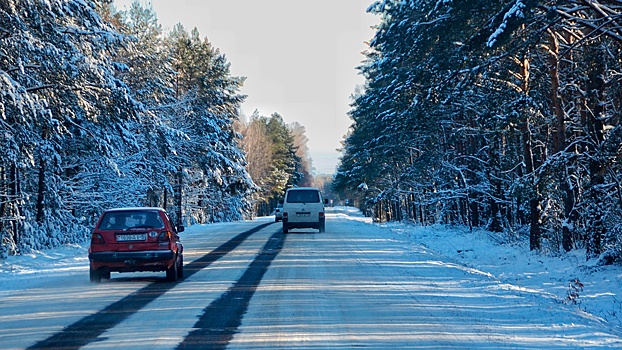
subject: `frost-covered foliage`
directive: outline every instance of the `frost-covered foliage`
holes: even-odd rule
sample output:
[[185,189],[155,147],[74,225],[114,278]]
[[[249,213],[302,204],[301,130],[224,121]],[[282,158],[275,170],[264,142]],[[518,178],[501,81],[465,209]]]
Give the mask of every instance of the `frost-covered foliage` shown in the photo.
[[[0,257],[84,240],[101,211],[111,207],[149,205],[165,207],[180,222],[199,222],[237,220],[249,214],[250,206],[247,199],[254,186],[244,167],[245,159],[237,144],[233,126],[243,96],[238,94],[242,79],[230,76],[226,59],[194,30],[186,55],[179,55],[177,37],[185,35],[182,27],[170,35],[170,40],[163,34],[153,11],[135,4],[127,12],[117,13],[108,0],[86,1],[5,0],[0,2],[0,139],[4,149],[0,153]],[[194,67],[191,73],[185,67]]]
[[434,0],[385,1],[376,1],[368,10],[383,18],[360,70],[366,79],[365,90],[356,96],[350,114],[354,122],[345,142],[341,166],[335,180],[335,187],[353,197],[379,220],[411,220],[425,224],[437,222],[483,226],[496,231],[528,232],[532,249],[549,250],[587,248],[589,259],[604,252],[621,251],[619,234],[622,220],[620,149],[622,130],[620,123],[622,25],[620,9],[607,2],[508,0],[503,1],[465,0],[442,1]]
[[488,47],[493,47],[497,42],[500,37],[509,35],[512,33],[508,33],[513,29],[512,23],[520,23],[526,16],[525,10],[527,10],[526,1],[524,0],[516,0],[512,5],[508,11],[504,11],[502,23],[498,24],[497,28],[488,38],[487,43],[486,43]]
[[[6,143],[8,152],[0,154],[0,231],[4,231],[3,242],[12,254],[25,249],[64,243],[73,239],[62,239],[67,227],[55,225],[64,222],[67,226],[76,221],[78,207],[69,194],[76,191],[66,179],[69,174],[80,171],[80,161],[92,154],[109,155],[119,138],[110,133],[111,129],[132,118],[133,106],[123,84],[114,77],[108,57],[110,52],[122,39],[111,26],[101,20],[96,11],[97,2],[85,3],[81,1],[8,1],[0,3],[0,51],[0,70],[2,77],[2,134],[11,141]],[[72,234],[84,237],[83,230],[72,230]]]

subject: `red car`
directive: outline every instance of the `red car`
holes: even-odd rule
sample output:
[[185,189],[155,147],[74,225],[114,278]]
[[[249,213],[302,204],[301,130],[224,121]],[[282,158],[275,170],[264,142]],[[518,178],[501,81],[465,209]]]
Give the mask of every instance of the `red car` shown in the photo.
[[180,241],[178,233],[184,230],[183,226],[174,227],[164,209],[152,207],[143,208],[121,208],[108,210],[102,213],[92,234],[89,251],[90,271],[90,282],[99,283],[102,278],[109,279],[112,272],[166,271],[167,280],[174,281],[183,276],[183,246]]

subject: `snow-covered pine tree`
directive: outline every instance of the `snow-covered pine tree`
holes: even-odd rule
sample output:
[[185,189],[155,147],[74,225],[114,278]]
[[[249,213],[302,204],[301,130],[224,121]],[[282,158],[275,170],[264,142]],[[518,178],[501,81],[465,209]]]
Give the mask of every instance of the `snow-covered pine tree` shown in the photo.
[[[182,113],[178,113],[172,121],[179,133],[186,136],[178,140],[179,165],[176,171],[175,205],[179,217],[182,207],[187,207],[189,220],[210,221],[224,221],[241,219],[249,213],[250,205],[246,198],[254,185],[245,169],[245,158],[238,145],[237,136],[233,128],[233,123],[238,117],[239,106],[245,97],[238,92],[244,79],[230,75],[228,60],[206,39],[201,39],[196,28],[189,33],[178,23],[169,34],[167,41],[170,49],[173,66],[177,74],[176,81],[176,89]],[[182,202],[182,193],[185,197]]]
[[[128,97],[126,86],[114,77],[114,68],[109,58],[122,39],[107,23],[101,20],[96,11],[101,2],[65,1],[52,2],[35,0],[7,0],[0,3],[3,35],[1,45],[4,49],[1,69],[14,83],[18,90],[26,92],[34,102],[29,109],[37,116],[27,124],[32,137],[17,142],[31,142],[32,156],[14,160],[13,164],[21,168],[16,177],[21,193],[16,195],[22,202],[19,220],[22,224],[18,233],[18,249],[24,250],[49,246],[84,239],[88,232],[83,224],[95,213],[81,211],[81,203],[71,196],[78,190],[71,181],[74,174],[92,171],[91,157],[113,157],[118,144],[133,139],[125,133],[124,122],[133,119],[134,106]],[[16,99],[11,99],[10,104],[23,103]],[[20,111],[20,106],[16,105],[11,111]]]
[[[586,247],[591,258],[606,250],[620,249],[620,200],[620,188],[618,159],[621,129],[616,116],[620,99],[618,75],[621,25],[618,8],[605,1],[559,3],[552,1],[536,2],[527,0],[442,2],[421,0],[401,1],[376,1],[369,9],[383,18],[361,70],[367,79],[365,91],[356,97],[351,113],[354,123],[344,145],[344,157],[335,181],[337,187],[364,194],[380,219],[399,219],[398,203],[406,203],[409,218],[423,222],[466,222],[496,230],[520,230],[528,223],[533,249]],[[403,192],[411,198],[404,201]]]
[[131,37],[125,46],[119,52],[117,59],[121,69],[119,76],[129,87],[133,98],[140,104],[138,113],[139,123],[132,124],[132,133],[136,135],[139,146],[135,153],[127,155],[127,161],[136,162],[135,166],[140,182],[145,184],[146,192],[145,205],[167,208],[168,198],[172,198],[175,177],[170,174],[175,174],[181,160],[177,154],[178,142],[186,136],[178,130],[174,122],[183,111],[179,110],[175,83],[177,75],[172,66],[170,51],[165,40],[165,35],[153,9],[134,2],[127,11],[120,12],[118,21],[119,31]]

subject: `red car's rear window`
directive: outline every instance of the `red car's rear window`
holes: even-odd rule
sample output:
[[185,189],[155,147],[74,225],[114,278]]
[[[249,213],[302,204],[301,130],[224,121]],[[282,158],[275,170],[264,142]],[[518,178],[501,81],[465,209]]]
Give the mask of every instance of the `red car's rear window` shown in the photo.
[[163,228],[164,224],[158,212],[152,211],[114,211],[112,212],[106,212],[103,217],[98,226],[98,230],[124,230],[136,228]]

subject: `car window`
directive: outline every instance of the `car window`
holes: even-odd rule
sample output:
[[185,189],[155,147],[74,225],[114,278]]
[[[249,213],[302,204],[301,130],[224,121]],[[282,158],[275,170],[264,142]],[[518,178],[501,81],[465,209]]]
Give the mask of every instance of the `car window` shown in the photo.
[[99,226],[99,229],[108,230],[122,230],[136,228],[160,228],[164,227],[163,221],[157,212],[135,212],[110,212],[105,214]]
[[159,214],[155,212],[147,212],[149,213],[145,213],[145,216],[143,225],[148,227],[155,228],[160,228],[164,227],[162,220]]
[[319,202],[319,192],[316,190],[289,190],[287,197],[287,203],[315,203]]

